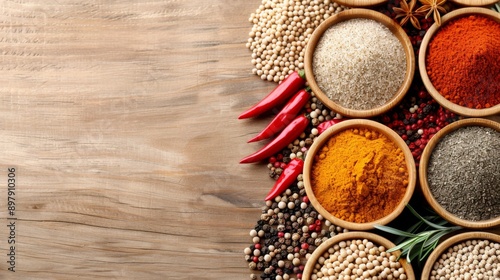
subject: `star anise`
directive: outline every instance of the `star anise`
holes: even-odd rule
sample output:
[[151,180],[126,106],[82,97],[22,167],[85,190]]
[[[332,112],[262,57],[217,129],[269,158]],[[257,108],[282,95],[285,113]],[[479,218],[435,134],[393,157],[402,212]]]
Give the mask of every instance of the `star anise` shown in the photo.
[[419,13],[427,13],[425,17],[426,18],[427,18],[432,14],[433,14],[433,18],[435,22],[436,22],[438,26],[441,24],[441,17],[440,12],[444,13],[443,14],[447,12],[445,8],[443,6],[446,1],[447,0],[419,0],[422,4],[423,5],[414,12]]
[[408,4],[405,0],[401,0],[400,3],[400,7],[394,7],[393,9],[396,14],[396,19],[402,17],[400,24],[402,26],[407,23],[408,19],[416,29],[420,30],[421,28],[419,20],[416,17],[417,13],[412,10],[414,9],[416,2],[416,0],[411,0]]

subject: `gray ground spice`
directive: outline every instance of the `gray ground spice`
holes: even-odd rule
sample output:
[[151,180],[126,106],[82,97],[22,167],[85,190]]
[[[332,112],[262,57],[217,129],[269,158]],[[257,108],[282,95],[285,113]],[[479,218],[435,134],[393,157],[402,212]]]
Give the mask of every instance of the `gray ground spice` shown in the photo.
[[466,126],[458,129],[445,136],[435,147],[428,165],[428,180],[431,192],[440,205],[453,214],[465,220],[476,221],[486,220],[500,216],[500,166],[499,162],[500,156],[500,132],[490,128],[478,126]]

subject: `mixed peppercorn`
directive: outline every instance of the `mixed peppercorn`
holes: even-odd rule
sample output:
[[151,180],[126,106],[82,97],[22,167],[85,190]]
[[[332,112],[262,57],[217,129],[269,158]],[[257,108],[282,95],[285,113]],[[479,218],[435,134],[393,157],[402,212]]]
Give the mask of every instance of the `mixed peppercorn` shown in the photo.
[[457,120],[458,116],[442,107],[433,99],[432,99],[423,86],[415,85],[408,93],[404,100],[398,107],[378,118],[377,120],[397,132],[409,147],[415,160],[416,166],[418,167],[421,155],[428,141],[441,129],[448,124]]
[[[294,279],[293,276],[300,280],[305,264],[306,256],[314,251],[316,247],[329,238],[346,230],[332,224],[326,220],[314,209],[306,195],[301,174],[293,184],[282,193],[271,200],[267,200],[262,212],[260,219],[250,233],[252,240],[252,245],[244,249],[245,259],[249,262],[249,269],[261,271],[260,279]],[[257,279],[257,274],[252,274],[250,279]]]

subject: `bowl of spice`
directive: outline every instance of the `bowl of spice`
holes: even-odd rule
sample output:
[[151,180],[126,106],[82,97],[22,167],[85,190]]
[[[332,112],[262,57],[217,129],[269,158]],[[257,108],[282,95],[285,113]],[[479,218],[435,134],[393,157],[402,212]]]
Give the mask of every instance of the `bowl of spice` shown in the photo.
[[408,90],[413,79],[415,68],[415,57],[412,45],[406,33],[395,21],[381,13],[373,10],[356,8],[343,11],[328,18],[315,29],[307,45],[304,60],[304,67],[308,84],[319,100],[330,109],[342,115],[354,118],[367,118],[379,115],[391,109],[401,101]]
[[432,97],[443,107],[459,115],[471,117],[483,117],[500,114],[500,51],[500,14],[489,9],[476,7],[457,9],[443,16],[441,25],[433,24],[425,34],[420,47],[418,60],[420,73],[424,85]]
[[479,118],[469,118],[454,122],[446,126],[432,137],[423,151],[419,168],[419,179],[423,195],[435,212],[451,223],[467,228],[491,228],[500,225],[500,165],[498,161],[500,157],[500,123],[491,120]]
[[304,163],[303,179],[306,192],[310,202],[321,215],[332,223],[350,230],[366,230],[373,229],[376,224],[384,225],[395,219],[403,210],[414,192],[416,181],[416,167],[410,150],[398,134],[387,127],[377,122],[363,119],[351,119],[339,123],[323,132],[313,143],[307,153]]
[[334,236],[322,243],[311,255],[306,263],[302,277],[303,280],[331,279],[406,279],[411,280],[415,279],[414,272],[410,264],[406,262],[405,258],[398,258],[400,253],[399,251],[388,253],[387,250],[395,246],[392,242],[376,234],[367,232],[349,232]]
[[428,258],[422,271],[421,280],[451,279],[500,279],[500,235],[487,232],[465,232],[446,239],[439,245],[434,250]]

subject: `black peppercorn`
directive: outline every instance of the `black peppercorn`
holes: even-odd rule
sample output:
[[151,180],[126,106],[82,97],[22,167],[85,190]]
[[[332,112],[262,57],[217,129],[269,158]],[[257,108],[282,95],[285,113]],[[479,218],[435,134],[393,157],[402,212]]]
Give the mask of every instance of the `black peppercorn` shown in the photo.
[[315,211],[311,211],[310,216],[311,217],[315,219],[318,217],[318,213]]

